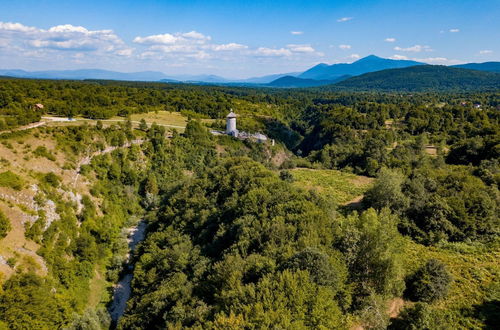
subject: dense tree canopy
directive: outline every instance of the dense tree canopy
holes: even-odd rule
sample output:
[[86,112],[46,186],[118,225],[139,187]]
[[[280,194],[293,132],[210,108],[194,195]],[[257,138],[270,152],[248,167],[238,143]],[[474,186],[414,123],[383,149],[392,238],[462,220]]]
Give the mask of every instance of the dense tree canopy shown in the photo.
[[[202,121],[190,120],[183,135],[173,131],[169,139],[165,127],[141,121],[138,131],[133,129],[130,121],[110,126],[104,124],[42,128],[56,140],[57,152],[68,156],[67,169],[75,168],[82,158],[95,153],[90,163],[81,166],[80,174],[93,184],[81,200],[81,211],[60,193],[67,188],[62,177],[54,174],[30,173],[30,180],[37,180],[40,190],[35,199],[41,203],[52,199],[61,218],[48,224],[42,211],[35,222],[26,222],[25,236],[41,246],[37,252],[47,264],[47,277],[20,271],[2,283],[0,294],[0,329],[5,323],[14,328],[106,327],[110,324],[103,306],[88,309],[89,284],[99,270],[105,282],[116,283],[123,269],[127,247],[123,229],[135,225],[140,217],[148,223],[148,235],[132,256],[135,263],[131,300],[119,328],[266,328],[344,328],[357,322],[369,328],[383,328],[388,325],[387,300],[403,293],[406,285],[414,300],[426,301],[405,310],[390,327],[432,328],[444,322],[456,324],[461,319],[468,319],[461,326],[477,325],[494,303],[494,297],[477,313],[471,307],[437,313],[433,300],[445,300],[450,278],[441,263],[405,259],[407,246],[435,251],[446,248],[455,251],[486,251],[497,244],[500,225],[499,93],[494,91],[487,93],[358,93],[320,89],[284,90],[101,81],[47,81],[2,79],[0,86],[0,131],[38,120],[42,113],[99,118],[158,110],[180,111],[192,119],[204,117],[222,119],[232,107],[243,114],[239,122],[244,129],[264,132],[279,143],[274,146],[212,135]],[[320,189],[313,192],[296,187],[292,169],[296,166],[339,170],[373,177],[374,182],[355,211],[349,206],[333,205]],[[5,169],[0,175],[1,189],[23,190],[27,185],[16,173]],[[32,151],[35,160],[57,161],[56,153],[42,146]],[[0,213],[0,240],[9,230],[9,220]],[[11,133],[0,136],[2,144],[12,150]],[[34,110],[33,103],[44,103],[43,111]],[[139,139],[140,143],[125,148],[125,143]],[[111,152],[96,154],[110,147],[117,147]],[[473,273],[473,281],[484,272]]]

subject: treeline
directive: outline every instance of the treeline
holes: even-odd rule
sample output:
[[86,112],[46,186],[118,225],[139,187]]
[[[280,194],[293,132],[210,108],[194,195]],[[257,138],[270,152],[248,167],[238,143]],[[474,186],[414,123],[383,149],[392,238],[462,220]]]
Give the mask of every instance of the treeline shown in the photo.
[[[405,107],[440,102],[455,105],[463,101],[470,101],[469,107],[476,103],[495,108],[499,103],[498,93],[448,94],[434,92],[422,93],[414,95],[408,94],[357,93],[316,89],[291,90],[235,87],[201,86],[185,84],[177,84],[91,80],[85,81],[39,80],[3,78],[0,82],[0,127],[9,128],[39,120],[40,113],[48,113],[67,117],[82,116],[89,118],[100,119],[158,110],[182,111],[188,114],[196,114],[212,118],[224,118],[231,108],[235,108],[248,115],[264,115],[279,119],[286,124],[296,125],[292,128],[303,135],[306,128],[305,118],[307,108],[312,105],[329,104],[337,104],[347,106],[368,102],[385,106]],[[44,104],[44,110],[33,110],[36,103]]]

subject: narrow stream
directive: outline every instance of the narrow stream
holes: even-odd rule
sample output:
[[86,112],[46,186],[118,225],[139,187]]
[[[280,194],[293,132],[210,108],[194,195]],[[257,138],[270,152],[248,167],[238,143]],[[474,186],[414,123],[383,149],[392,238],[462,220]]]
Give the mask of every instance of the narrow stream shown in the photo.
[[131,228],[131,233],[128,238],[129,252],[124,268],[125,271],[119,281],[115,286],[112,303],[109,308],[109,312],[112,320],[112,324],[116,326],[119,319],[124,313],[126,308],[126,304],[131,294],[131,283],[133,276],[133,266],[131,263],[130,256],[137,244],[143,240],[144,238],[147,225],[145,221],[141,220],[136,227]]

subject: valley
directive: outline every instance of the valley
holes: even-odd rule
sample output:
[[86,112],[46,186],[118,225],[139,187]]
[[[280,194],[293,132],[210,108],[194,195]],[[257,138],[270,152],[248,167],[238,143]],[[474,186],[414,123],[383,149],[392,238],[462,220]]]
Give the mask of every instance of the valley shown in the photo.
[[[498,258],[498,92],[439,93],[424,92],[405,94],[316,90],[267,90],[230,87],[113,83],[6,80],[2,91],[23,95],[24,105],[41,99],[46,107],[37,113],[14,102],[2,110],[3,121],[10,124],[0,133],[0,234],[0,273],[0,325],[15,328],[79,328],[90,325],[97,329],[120,329],[177,326],[184,328],[247,328],[276,325],[286,328],[381,328],[400,329],[424,322],[462,328],[480,329],[494,323],[499,273]],[[225,131],[225,117],[231,108],[235,110],[238,131],[262,132],[276,143],[237,139],[226,134],[212,135],[211,130]],[[420,275],[431,276],[432,289],[421,282]],[[62,87],[72,98],[71,103],[58,93]]]

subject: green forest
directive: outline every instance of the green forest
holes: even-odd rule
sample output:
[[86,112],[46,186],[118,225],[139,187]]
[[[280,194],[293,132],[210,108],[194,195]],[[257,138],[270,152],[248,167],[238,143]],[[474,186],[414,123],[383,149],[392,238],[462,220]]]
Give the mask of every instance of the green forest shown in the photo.
[[[500,244],[500,92],[438,92],[406,93],[331,91],[320,88],[290,90],[103,81],[65,81],[2,79],[0,83],[0,142],[8,149],[15,141],[34,135],[56,141],[54,150],[35,148],[32,158],[54,163],[64,154],[67,161],[59,166],[78,171],[90,186],[80,209],[60,191],[71,188],[54,173],[32,173],[29,179],[38,182],[37,202],[54,201],[60,219],[50,222],[41,210],[36,222],[25,225],[25,237],[39,245],[37,254],[47,262],[47,275],[20,268],[7,279],[0,278],[0,329],[267,329],[494,329],[500,322],[500,267],[497,262]],[[147,223],[146,237],[132,253],[133,273],[131,295],[124,314],[116,324],[107,313],[112,299],[112,285],[124,274],[127,245],[123,231],[142,220]],[[145,122],[135,129],[127,116],[161,110],[180,112],[190,119],[183,134]],[[307,175],[340,172],[347,178],[362,178],[371,183],[364,189],[333,183],[326,189],[309,189],[298,182],[296,170],[308,168]],[[275,145],[212,135],[209,130],[221,128],[230,108],[240,115],[237,126],[242,130],[260,131],[276,141]],[[116,125],[90,124],[43,127],[20,131],[15,128],[39,121],[42,115],[104,119],[121,115],[125,121]],[[22,190],[26,185],[16,173],[0,170],[0,187]],[[344,189],[363,196],[356,203],[340,202],[330,192]],[[8,217],[0,212],[0,244],[11,228]],[[96,290],[94,273],[101,273],[107,288]],[[90,153],[95,154],[86,164],[79,161]],[[34,109],[36,103],[44,104],[44,109]],[[216,119],[203,125],[202,118]],[[399,301],[398,311],[389,310]]]

